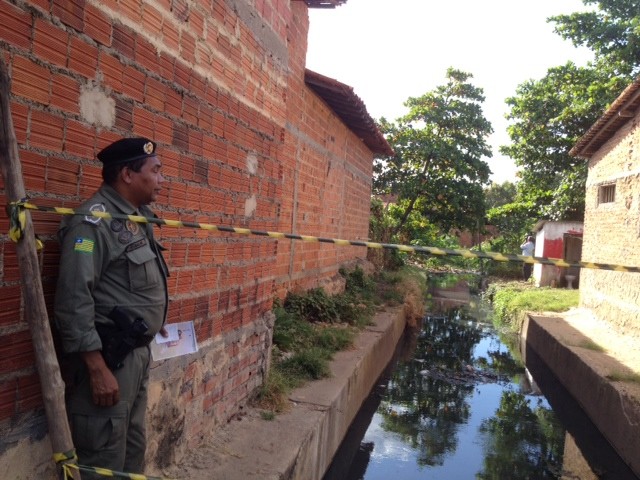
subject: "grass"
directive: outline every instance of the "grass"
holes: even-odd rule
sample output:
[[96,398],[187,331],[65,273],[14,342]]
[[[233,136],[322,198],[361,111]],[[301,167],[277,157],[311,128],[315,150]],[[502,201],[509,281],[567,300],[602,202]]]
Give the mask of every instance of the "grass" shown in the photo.
[[606,378],[612,381],[623,382],[635,383],[640,384],[640,374],[633,372],[614,372],[606,376]]
[[386,272],[374,277],[368,276],[358,268],[352,271],[340,271],[346,280],[345,291],[337,295],[329,295],[321,288],[312,289],[306,292],[289,294],[283,302],[275,301],[273,312],[276,318],[274,327],[271,366],[268,376],[252,404],[263,409],[262,418],[267,419],[289,408],[288,395],[291,390],[311,381],[330,376],[329,363],[336,352],[350,348],[356,335],[365,327],[371,324],[376,310],[386,305],[404,305],[406,314],[409,319],[422,317],[424,309],[425,275],[417,268],[404,268],[396,272]]
[[492,283],[483,296],[492,302],[494,311],[493,316],[494,323],[497,327],[501,327],[518,332],[528,312],[563,312],[579,305],[579,290],[573,290],[542,287],[538,288],[529,282],[515,282]]
[[606,349],[594,341],[589,339],[582,341],[578,346],[589,350],[597,352],[606,353]]

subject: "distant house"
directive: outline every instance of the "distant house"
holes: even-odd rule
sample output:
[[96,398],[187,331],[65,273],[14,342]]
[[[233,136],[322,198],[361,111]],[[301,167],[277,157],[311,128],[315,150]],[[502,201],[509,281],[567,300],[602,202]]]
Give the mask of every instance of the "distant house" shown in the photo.
[[[534,226],[535,238],[535,256],[563,259],[571,263],[580,261],[582,248],[583,223],[574,221],[549,221],[541,220]],[[556,286],[572,288],[577,288],[579,271],[576,267],[563,268],[552,265],[534,264],[533,276],[537,286]]]
[[[583,261],[640,266],[640,76],[614,101],[604,114],[579,141],[570,152],[572,156],[589,159],[582,255]],[[608,270],[582,269],[580,276],[580,303],[582,307],[591,309],[598,318],[608,321],[624,333],[640,334],[640,274]]]

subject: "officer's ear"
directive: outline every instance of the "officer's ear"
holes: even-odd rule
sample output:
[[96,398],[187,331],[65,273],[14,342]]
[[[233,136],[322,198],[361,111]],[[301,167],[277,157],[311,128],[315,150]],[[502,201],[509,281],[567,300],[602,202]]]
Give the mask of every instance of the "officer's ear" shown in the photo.
[[132,182],[132,175],[133,171],[129,166],[125,166],[119,171],[119,176],[121,180],[124,184],[130,185]]

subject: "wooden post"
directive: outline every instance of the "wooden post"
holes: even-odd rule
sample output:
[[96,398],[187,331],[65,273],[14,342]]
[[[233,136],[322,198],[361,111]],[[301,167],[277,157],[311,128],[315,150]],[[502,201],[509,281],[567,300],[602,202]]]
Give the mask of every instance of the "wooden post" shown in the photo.
[[[17,251],[25,309],[25,316],[29,326],[34,347],[37,371],[39,375],[51,444],[54,453],[65,453],[74,450],[65,407],[64,394],[65,389],[55,351],[43,293],[33,226],[29,212],[26,212],[26,225],[23,236],[17,245]],[[18,156],[18,148],[10,111],[10,80],[4,60],[0,55],[0,165],[4,180],[8,201],[16,201],[26,197],[21,166]],[[73,468],[73,479],[80,479],[80,473]]]

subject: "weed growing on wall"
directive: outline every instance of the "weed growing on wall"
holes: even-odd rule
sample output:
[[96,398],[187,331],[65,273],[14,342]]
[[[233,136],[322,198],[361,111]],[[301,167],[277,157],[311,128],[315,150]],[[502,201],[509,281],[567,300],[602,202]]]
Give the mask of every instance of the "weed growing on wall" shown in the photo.
[[377,307],[383,303],[394,305],[402,304],[412,293],[417,292],[411,300],[412,308],[421,309],[413,306],[420,294],[420,287],[409,288],[409,284],[424,282],[422,278],[414,273],[382,273],[375,277],[367,276],[361,268],[350,271],[340,270],[346,281],[344,293],[329,295],[321,288],[315,288],[303,293],[290,293],[283,302],[275,301],[274,312],[276,317],[273,335],[272,363],[268,378],[256,397],[256,405],[269,411],[280,412],[287,407],[286,396],[290,390],[310,381],[330,376],[329,363],[336,352],[350,347],[355,337],[361,329],[370,324]]

